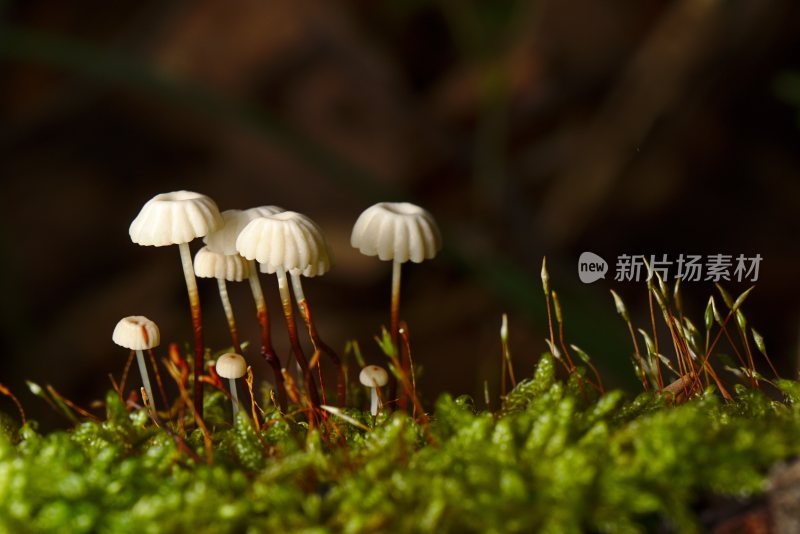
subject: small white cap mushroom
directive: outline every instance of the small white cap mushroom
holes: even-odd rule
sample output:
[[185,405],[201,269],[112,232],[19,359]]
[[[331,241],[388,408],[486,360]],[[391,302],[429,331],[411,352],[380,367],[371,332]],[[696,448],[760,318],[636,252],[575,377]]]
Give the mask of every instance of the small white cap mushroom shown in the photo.
[[113,343],[136,352],[138,365],[146,394],[151,404],[155,402],[142,351],[156,347],[160,342],[160,332],[155,322],[143,316],[129,316],[120,320],[115,327],[112,336]]
[[201,248],[195,256],[194,263],[194,270],[197,277],[204,278],[213,278],[220,279],[232,282],[238,282],[247,279],[250,274],[249,262],[238,254],[228,255],[221,254],[211,251],[207,245]]
[[177,191],[157,195],[145,204],[130,226],[129,231],[132,242],[145,246],[163,246],[186,243],[206,235],[222,226],[222,218],[216,205],[212,199],[204,195],[188,191]]
[[245,360],[241,355],[234,353],[227,353],[220,356],[217,360],[215,370],[220,377],[233,380],[240,378],[246,373],[247,365]]
[[215,366],[217,374],[221,377],[229,379],[232,406],[233,420],[235,425],[239,402],[236,384],[236,379],[241,378],[247,372],[247,363],[241,355],[234,353],[225,353],[218,358]]
[[279,269],[309,277],[322,275],[330,269],[330,255],[327,244],[318,225],[306,216],[296,212],[288,211],[254,219],[242,230],[237,239],[237,249],[241,255],[250,260],[256,259],[261,265],[261,272],[272,274]]
[[376,388],[385,386],[388,382],[388,372],[383,368],[376,365],[368,365],[362,369],[359,375],[359,380],[365,387]]
[[363,368],[358,376],[361,384],[371,389],[371,396],[370,411],[372,416],[376,416],[378,412],[381,403],[378,394],[378,388],[385,386],[388,382],[388,374],[384,368],[376,365],[370,365]]
[[255,218],[273,215],[285,211],[283,208],[276,206],[261,206],[244,210],[232,209],[221,212],[223,223],[222,227],[206,236],[203,240],[211,251],[227,255],[231,255],[238,254],[236,247],[236,241],[239,235],[246,225]]
[[422,208],[410,203],[381,202],[365,210],[356,221],[351,236],[351,245],[367,256],[378,256],[380,260],[392,260],[398,263],[403,263],[410,260],[416,264],[428,259],[432,259],[441,248],[441,236],[437,225],[431,214]]
[[145,350],[157,347],[160,343],[160,332],[156,323],[144,316],[131,316],[121,319],[116,325],[112,335],[113,342],[122,347],[132,350]]

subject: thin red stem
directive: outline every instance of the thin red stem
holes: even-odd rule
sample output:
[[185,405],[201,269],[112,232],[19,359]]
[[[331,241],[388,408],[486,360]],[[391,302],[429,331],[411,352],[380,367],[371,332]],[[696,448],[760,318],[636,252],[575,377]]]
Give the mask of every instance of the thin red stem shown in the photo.
[[310,307],[306,299],[301,299],[300,305],[309,334],[315,349],[327,355],[336,368],[337,374],[337,403],[339,407],[346,407],[346,385],[344,369],[341,360],[334,350],[323,341],[317,332]]
[[279,287],[284,315],[291,346],[296,359],[301,368],[306,386],[312,406],[312,411],[316,410],[320,403],[319,395],[308,364],[299,341],[293,309],[291,301],[286,273],[282,269],[277,272]]
[[201,420],[203,416],[203,387],[202,382],[198,379],[203,375],[204,359],[204,350],[202,324],[201,310],[200,303],[190,250],[188,243],[181,243],[179,246],[190,305],[194,337],[194,408]]
[[254,261],[250,261],[250,274],[249,281],[257,312],[257,319],[260,327],[261,335],[261,349],[260,353],[270,366],[273,372],[278,398],[279,407],[283,413],[287,413],[288,407],[287,394],[280,361],[271,343],[271,333],[268,309],[266,303],[261,285],[257,268]]

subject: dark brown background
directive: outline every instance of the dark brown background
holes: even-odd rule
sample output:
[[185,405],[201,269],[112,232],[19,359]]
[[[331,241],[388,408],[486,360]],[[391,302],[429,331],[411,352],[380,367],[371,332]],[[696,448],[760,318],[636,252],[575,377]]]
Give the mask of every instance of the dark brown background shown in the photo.
[[[357,338],[373,363],[381,360],[371,339],[388,316],[389,266],[351,250],[348,233],[358,213],[375,200],[412,200],[428,208],[441,223],[447,248],[436,260],[406,269],[402,315],[409,321],[427,399],[442,390],[478,394],[485,378],[497,392],[500,313],[511,313],[511,343],[519,375],[528,374],[544,346],[545,319],[539,279],[541,256],[548,255],[554,287],[562,292],[571,340],[589,351],[611,382],[630,387],[629,345],[607,290],[615,286],[626,298],[640,325],[645,323],[644,287],[605,280],[586,287],[577,280],[578,254],[589,249],[612,260],[621,253],[760,253],[764,258],[758,289],[745,309],[786,374],[795,372],[799,280],[797,248],[800,164],[796,82],[789,73],[800,69],[800,4],[791,0],[656,0],[503,2],[455,0],[393,2],[308,0],[163,1],[112,2],[39,0],[0,3],[0,171],[3,203],[0,236],[1,381],[19,393],[32,415],[53,422],[45,406],[25,391],[24,378],[49,384],[82,403],[103,395],[109,372],[119,373],[126,354],[109,340],[114,323],[125,314],[146,314],[160,323],[164,342],[189,339],[190,324],[176,249],[145,249],[129,243],[127,227],[144,202],[158,192],[187,188],[211,195],[223,209],[273,203],[308,214],[324,227],[338,263],[331,273],[306,285],[324,336],[335,347]],[[227,343],[214,282],[200,281],[209,345]],[[245,337],[256,338],[246,286],[230,288]],[[700,323],[710,284],[687,284],[685,299]],[[278,348],[286,355],[286,341],[276,326]],[[274,281],[264,280],[275,303]],[[728,284],[737,293],[746,285]]]

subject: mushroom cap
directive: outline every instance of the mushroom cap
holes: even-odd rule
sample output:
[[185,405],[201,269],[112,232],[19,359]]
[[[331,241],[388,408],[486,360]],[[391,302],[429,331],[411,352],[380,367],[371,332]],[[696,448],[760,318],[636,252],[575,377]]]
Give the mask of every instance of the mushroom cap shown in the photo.
[[113,342],[122,347],[132,350],[144,350],[156,347],[160,344],[160,332],[156,323],[144,316],[129,316],[120,320],[116,325],[113,332],[112,337]]
[[253,219],[241,232],[237,240],[237,251],[248,260],[256,259],[261,265],[261,272],[272,274],[281,268],[292,273],[311,277],[324,274],[330,269],[330,255],[327,244],[318,225],[306,216],[296,212],[288,211]]
[[233,282],[238,282],[249,278],[250,272],[249,263],[244,258],[237,254],[229,255],[225,255],[213,252],[206,246],[200,249],[195,256],[194,263],[195,276],[202,278],[213,278],[222,279]]
[[431,214],[422,208],[410,203],[381,202],[368,208],[360,215],[355,224],[351,236],[351,245],[367,256],[377,256],[384,261],[391,260],[401,263],[409,261],[416,263],[435,257],[441,247],[441,236],[437,225]]
[[362,369],[359,375],[359,379],[362,385],[372,388],[383,387],[388,383],[388,373],[384,368],[376,365],[368,365]]
[[240,355],[236,353],[225,353],[218,358],[216,362],[215,369],[218,375],[223,378],[230,379],[234,379],[241,378],[246,373],[247,365],[245,359]]
[[217,230],[207,235],[203,240],[211,251],[227,255],[231,255],[238,254],[236,247],[236,241],[238,236],[247,224],[255,218],[272,215],[285,211],[282,207],[271,206],[261,206],[244,210],[232,209],[223,211],[221,214],[223,221],[223,225]]
[[204,236],[222,226],[222,218],[214,201],[206,195],[188,191],[176,191],[157,195],[147,202],[130,225],[129,234],[133,242],[145,246],[164,246],[191,242],[195,238]]

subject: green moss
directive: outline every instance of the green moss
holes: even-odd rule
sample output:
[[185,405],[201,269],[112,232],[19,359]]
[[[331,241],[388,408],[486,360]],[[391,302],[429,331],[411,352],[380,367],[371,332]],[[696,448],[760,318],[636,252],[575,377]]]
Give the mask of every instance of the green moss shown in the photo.
[[[788,402],[774,402],[757,390],[739,388],[736,402],[726,404],[711,392],[676,407],[649,393],[629,400],[615,390],[598,398],[556,379],[553,360],[545,354],[532,380],[522,382],[509,396],[506,410],[499,415],[475,410],[471,399],[443,396],[437,401],[429,429],[432,446],[424,429],[403,413],[380,417],[370,433],[336,419],[345,439],[310,431],[301,423],[277,422],[257,432],[243,412],[233,427],[223,419],[228,405],[220,395],[209,395],[208,421],[213,430],[214,464],[193,462],[166,432],[154,428],[140,412],[129,413],[115,394],[107,395],[107,420],[82,423],[70,431],[41,435],[31,423],[17,431],[3,416],[0,437],[0,532],[259,532],[267,530],[309,532],[419,531],[424,532],[640,532],[665,517],[681,533],[700,530],[690,509],[702,495],[748,496],[764,491],[764,471],[775,462],[800,453],[800,383],[779,381]],[[205,456],[201,434],[192,432],[187,441],[201,459]],[[349,409],[349,415],[371,426],[370,415]]]

